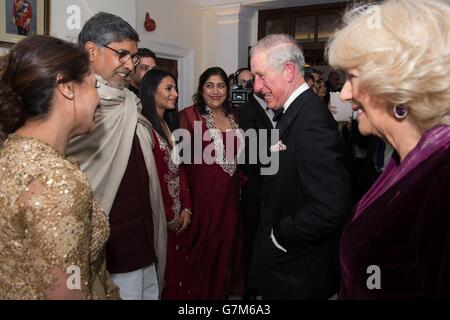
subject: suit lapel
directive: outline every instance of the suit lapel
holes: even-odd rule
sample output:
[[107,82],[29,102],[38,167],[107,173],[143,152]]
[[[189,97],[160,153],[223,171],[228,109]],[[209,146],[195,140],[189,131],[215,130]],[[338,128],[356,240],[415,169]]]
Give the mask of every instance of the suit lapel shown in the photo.
[[308,89],[308,90],[299,95],[292,103],[287,110],[278,123],[276,127],[279,131],[280,138],[282,138],[284,134],[297,116],[300,110],[311,97],[315,94],[312,89]]

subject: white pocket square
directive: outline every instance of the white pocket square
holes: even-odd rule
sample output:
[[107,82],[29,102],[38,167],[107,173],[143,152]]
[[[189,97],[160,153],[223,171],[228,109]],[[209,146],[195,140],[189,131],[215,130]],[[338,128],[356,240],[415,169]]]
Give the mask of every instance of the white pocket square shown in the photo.
[[286,151],[287,150],[287,146],[283,144],[284,143],[280,140],[277,144],[273,145],[270,147],[270,151],[273,153],[282,151]]

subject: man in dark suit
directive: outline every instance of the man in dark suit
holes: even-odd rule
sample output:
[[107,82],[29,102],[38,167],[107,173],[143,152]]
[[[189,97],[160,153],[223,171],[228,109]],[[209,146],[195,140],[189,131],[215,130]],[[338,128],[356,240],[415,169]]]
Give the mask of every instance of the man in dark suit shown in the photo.
[[[244,299],[255,299],[258,293],[256,289],[248,286],[248,271],[256,233],[260,218],[261,202],[262,202],[261,193],[263,178],[261,171],[263,165],[260,154],[264,152],[267,159],[270,145],[270,130],[274,130],[273,113],[272,109],[266,110],[267,105],[261,97],[251,94],[247,102],[238,108],[237,112],[240,128],[245,131],[254,129],[258,134],[256,143],[251,144],[250,140],[246,140],[245,145],[245,161],[240,165],[240,169],[248,179],[241,189],[241,200],[240,205],[244,231],[245,259],[245,286]],[[267,148],[260,150],[260,139],[267,139]],[[251,161],[250,151],[255,153],[256,164]]]
[[255,77],[254,90],[263,96],[269,107],[274,110],[283,110],[283,116],[276,126],[279,131],[280,141],[271,147],[271,152],[279,154],[279,170],[275,175],[265,177],[263,185],[261,218],[254,246],[250,276],[250,283],[261,290],[263,299],[328,299],[337,292],[339,275],[338,252],[338,242],[341,230],[350,212],[350,177],[344,166],[344,156],[343,143],[338,136],[337,126],[330,112],[304,81],[303,75],[304,57],[294,39],[287,35],[280,34],[268,36],[257,43],[251,50],[251,70]]

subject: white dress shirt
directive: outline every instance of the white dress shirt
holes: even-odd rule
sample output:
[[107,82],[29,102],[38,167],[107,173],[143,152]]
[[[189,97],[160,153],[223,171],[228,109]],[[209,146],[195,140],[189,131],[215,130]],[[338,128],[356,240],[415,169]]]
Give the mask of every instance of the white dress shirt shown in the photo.
[[285,113],[295,99],[310,88],[306,82],[305,83],[296,89],[290,96],[285,103],[283,107],[284,109],[283,113]]

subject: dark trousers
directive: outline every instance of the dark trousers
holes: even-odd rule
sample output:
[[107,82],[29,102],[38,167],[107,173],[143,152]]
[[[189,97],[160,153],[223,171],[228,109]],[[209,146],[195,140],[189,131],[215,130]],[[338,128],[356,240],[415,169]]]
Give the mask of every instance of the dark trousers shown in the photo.
[[244,294],[243,299],[248,300],[254,300],[259,294],[258,290],[249,286],[248,280],[249,276],[249,269],[257,230],[259,223],[261,206],[257,188],[252,187],[244,187],[242,191],[241,210],[244,232],[244,251],[245,255],[244,259],[245,267],[245,273]]

